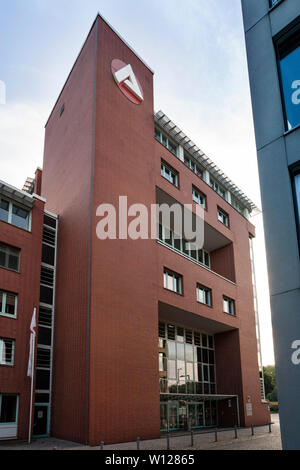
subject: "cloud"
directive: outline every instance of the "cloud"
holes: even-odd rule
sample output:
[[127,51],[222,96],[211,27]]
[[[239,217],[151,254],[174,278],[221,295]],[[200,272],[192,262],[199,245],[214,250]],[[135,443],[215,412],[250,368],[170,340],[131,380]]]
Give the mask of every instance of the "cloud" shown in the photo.
[[27,176],[34,176],[34,172],[37,166],[42,166],[44,133],[44,126],[49,110],[49,105],[38,103],[19,103],[0,106],[0,179],[5,181],[21,189]]

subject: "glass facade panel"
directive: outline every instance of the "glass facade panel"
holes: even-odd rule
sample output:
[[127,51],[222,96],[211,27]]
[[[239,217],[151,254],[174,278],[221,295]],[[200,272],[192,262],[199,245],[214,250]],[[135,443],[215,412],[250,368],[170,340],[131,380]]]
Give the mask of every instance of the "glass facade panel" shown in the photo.
[[[300,123],[300,80],[299,73],[300,51],[299,42],[297,47],[289,53],[280,59],[280,65],[283,95],[285,107],[287,129],[289,130],[299,125]],[[283,44],[283,49],[285,49]]]

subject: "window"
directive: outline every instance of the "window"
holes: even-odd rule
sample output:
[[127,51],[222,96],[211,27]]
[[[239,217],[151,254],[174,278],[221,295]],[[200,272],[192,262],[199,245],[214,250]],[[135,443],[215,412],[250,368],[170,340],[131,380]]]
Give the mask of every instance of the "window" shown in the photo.
[[167,269],[164,269],[164,288],[165,288],[172,291],[182,295],[182,276],[174,272]]
[[200,205],[201,206],[205,209],[206,207],[206,196],[201,192],[194,187],[193,186],[192,193],[193,197],[193,201]]
[[199,284],[197,284],[197,301],[203,304],[210,306],[212,305],[212,300],[211,289],[208,288]]
[[231,196],[231,205],[239,212],[243,215],[244,213],[244,208],[238,200],[237,198],[232,195]]
[[177,156],[177,145],[173,142],[162,132],[157,128],[155,128],[155,138],[170,151],[176,156]]
[[4,365],[13,366],[14,362],[14,357],[15,341],[11,339],[4,338],[0,338],[0,365]]
[[235,316],[235,304],[234,300],[229,298],[225,296],[223,296],[223,311],[228,314]]
[[6,316],[14,318],[16,318],[17,314],[17,295],[15,294],[10,293],[6,292],[0,290],[0,316]]
[[184,161],[185,165],[193,171],[199,178],[203,179],[204,172],[203,171],[199,166],[197,163],[196,163],[190,158],[185,155],[184,157]]
[[282,92],[285,111],[286,129],[289,130],[294,128],[300,124],[300,77],[299,72],[300,50],[300,29],[298,25],[277,42],[277,52],[281,77]]
[[227,213],[222,210],[223,209],[218,208],[218,220],[222,223],[227,227],[229,227],[229,217]]
[[166,179],[172,184],[177,187],[178,187],[178,172],[168,165],[163,161],[161,163],[161,175]]
[[18,249],[2,243],[0,243],[0,267],[2,267],[15,271],[19,271],[19,266],[20,250]]
[[0,424],[13,424],[17,423],[18,400],[18,396],[16,395],[4,394],[0,394]]
[[166,227],[159,224],[159,240],[165,244],[171,247],[175,250],[204,265],[210,268],[210,255],[206,250],[202,249],[197,250],[196,246],[186,240],[178,235],[174,233],[174,231]]
[[164,351],[159,350],[160,389],[162,393],[205,394],[216,394],[216,378],[215,363],[214,340],[213,336],[181,326],[166,324],[160,321],[159,328],[159,333],[164,327],[167,333],[163,335],[167,338]]
[[0,220],[11,224],[28,231],[30,230],[30,211],[0,196]]
[[222,198],[226,199],[226,192],[225,188],[218,183],[215,179],[210,176],[210,185]]

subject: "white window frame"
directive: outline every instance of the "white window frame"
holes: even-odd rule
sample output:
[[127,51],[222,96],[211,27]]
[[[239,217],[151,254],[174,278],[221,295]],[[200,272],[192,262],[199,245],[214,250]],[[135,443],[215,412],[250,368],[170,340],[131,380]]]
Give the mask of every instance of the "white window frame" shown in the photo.
[[175,170],[162,160],[161,163],[161,176],[171,183],[171,184],[177,188],[179,187],[179,182],[178,184],[179,179],[178,176],[178,172]]
[[[207,306],[212,306],[212,291],[211,289],[200,284],[197,284],[196,292],[197,294],[197,302]],[[205,300],[204,303],[201,299],[201,297]],[[203,294],[200,296],[200,292],[201,290]]]
[[[5,422],[1,423],[0,421],[0,429],[2,425],[3,426],[12,425],[16,425],[18,424],[18,420],[19,402],[19,395],[15,393],[0,393],[0,417],[1,415],[2,402],[3,396],[11,396],[16,397],[16,420],[13,422]],[[1,430],[0,432],[0,438],[1,436]]]
[[[10,338],[6,338],[0,337],[0,366],[10,366],[10,367],[14,366],[15,347],[15,340]],[[12,358],[11,362],[2,362],[3,350],[3,345],[5,340],[8,340],[12,342],[12,351],[11,356],[12,354]]]
[[[4,201],[8,202],[9,206],[8,215],[8,220],[4,222],[8,223],[16,227],[26,231],[31,232],[31,217],[32,211],[29,209],[24,207],[20,204],[14,202],[2,196],[0,196],[0,200],[4,200]],[[27,212],[28,212],[28,227],[26,228],[20,227],[12,222],[13,218],[13,206],[15,206]]]
[[[159,128],[155,127],[155,138],[166,148],[174,155],[177,157],[178,155],[178,145],[164,133]],[[170,145],[174,146],[174,152],[171,148]],[[167,143],[164,143],[164,139],[165,141]],[[159,137],[158,135],[159,133]]]
[[220,208],[218,206],[217,212],[218,216],[218,220],[224,225],[228,228],[229,228],[229,215],[224,211]]
[[200,191],[194,187],[193,186],[192,191],[193,201],[199,205],[203,208],[206,209],[206,196]]
[[210,175],[210,185],[214,191],[218,193],[222,198],[226,200],[226,189],[219,183]]
[[230,315],[235,316],[236,316],[235,307],[235,303],[234,299],[232,299],[226,296],[223,296],[223,312]]
[[[7,243],[1,243],[0,241],[0,247],[2,244],[5,248],[5,258],[7,261],[7,257],[12,251],[13,250],[17,250],[18,252],[18,266],[16,270],[9,267],[5,265],[5,266],[0,265],[0,268],[2,268],[15,272],[20,272],[20,256],[21,250],[19,249],[6,244]],[[15,256],[15,253],[12,254]]]
[[[0,316],[9,317],[7,318],[12,318],[16,319],[17,317],[17,310],[18,300],[18,296],[17,294],[5,291],[4,291],[0,289],[0,296],[2,293],[2,311],[0,311]],[[14,311],[14,315],[7,314],[5,311],[7,295],[13,295],[15,298],[15,304]]]
[[[164,288],[172,292],[182,295],[183,291],[182,286],[182,276],[166,268],[164,268]],[[173,287],[171,290],[168,286],[168,277],[171,277],[173,280]],[[178,291],[176,287],[176,286],[178,286]]]

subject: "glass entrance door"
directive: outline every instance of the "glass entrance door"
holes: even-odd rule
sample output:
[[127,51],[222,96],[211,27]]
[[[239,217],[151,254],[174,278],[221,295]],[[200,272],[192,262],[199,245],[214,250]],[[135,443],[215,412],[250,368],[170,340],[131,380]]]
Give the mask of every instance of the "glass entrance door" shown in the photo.
[[199,404],[198,402],[196,406],[197,410],[197,427],[205,427],[204,407],[204,404],[200,402]]
[[169,425],[169,429],[170,431],[174,430],[179,429],[179,419],[178,402],[169,402],[168,405],[168,409]]

